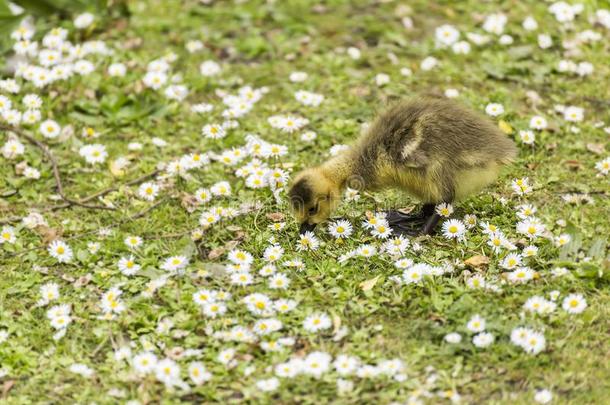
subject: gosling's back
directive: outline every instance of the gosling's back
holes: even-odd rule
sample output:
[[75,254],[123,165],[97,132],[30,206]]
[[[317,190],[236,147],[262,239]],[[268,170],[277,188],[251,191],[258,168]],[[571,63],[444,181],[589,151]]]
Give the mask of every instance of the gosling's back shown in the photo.
[[[433,201],[451,200],[478,190],[493,180],[498,168],[512,159],[516,153],[515,145],[490,119],[451,100],[431,98],[418,98],[396,104],[380,115],[372,124],[356,146],[359,174],[373,186],[401,185],[422,200]],[[472,174],[476,174],[477,170],[481,172],[480,186],[464,188],[460,181],[473,181]],[[467,174],[470,179],[463,178]]]

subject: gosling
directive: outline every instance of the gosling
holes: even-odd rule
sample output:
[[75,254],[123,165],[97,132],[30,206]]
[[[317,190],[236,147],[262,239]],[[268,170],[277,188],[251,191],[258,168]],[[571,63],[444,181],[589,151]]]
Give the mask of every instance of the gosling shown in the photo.
[[453,203],[477,192],[495,180],[501,167],[511,162],[516,155],[516,148],[513,142],[488,118],[457,103],[446,99],[424,97],[399,102],[377,117],[361,137],[349,148],[319,166],[306,169],[296,176],[289,192],[292,211],[300,225],[300,234],[314,230],[316,225],[328,219],[339,204],[346,186],[357,190],[375,191],[388,188],[403,190],[423,203],[421,211],[415,215],[409,215],[390,210],[387,218],[394,233],[412,235],[431,234],[441,218],[435,211],[435,206],[440,203]]

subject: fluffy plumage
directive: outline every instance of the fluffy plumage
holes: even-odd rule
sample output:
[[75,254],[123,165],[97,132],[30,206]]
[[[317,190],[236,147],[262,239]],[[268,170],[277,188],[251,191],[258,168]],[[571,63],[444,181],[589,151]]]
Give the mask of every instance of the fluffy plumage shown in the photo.
[[297,219],[312,226],[326,219],[338,203],[342,190],[347,186],[364,190],[376,190],[390,187],[404,190],[424,203],[433,204],[458,200],[478,191],[495,180],[501,166],[510,162],[516,154],[516,148],[513,142],[488,118],[451,100],[426,97],[408,100],[394,105],[377,117],[364,134],[346,151],[319,166],[305,170],[298,175],[289,193]]

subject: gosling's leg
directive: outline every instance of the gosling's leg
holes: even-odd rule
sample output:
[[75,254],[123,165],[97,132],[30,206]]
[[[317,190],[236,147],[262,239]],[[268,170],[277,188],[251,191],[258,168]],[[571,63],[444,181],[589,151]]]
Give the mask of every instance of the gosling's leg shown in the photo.
[[434,231],[435,228],[440,220],[441,216],[437,213],[435,212],[427,218],[426,221],[422,227],[420,228],[419,233],[421,235],[431,235]]

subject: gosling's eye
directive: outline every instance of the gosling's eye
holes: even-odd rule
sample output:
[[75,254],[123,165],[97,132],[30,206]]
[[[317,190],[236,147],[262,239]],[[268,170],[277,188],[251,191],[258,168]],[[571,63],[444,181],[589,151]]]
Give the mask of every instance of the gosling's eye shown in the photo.
[[317,212],[318,208],[317,204],[316,206],[314,206],[310,207],[308,211],[309,215],[313,215]]

